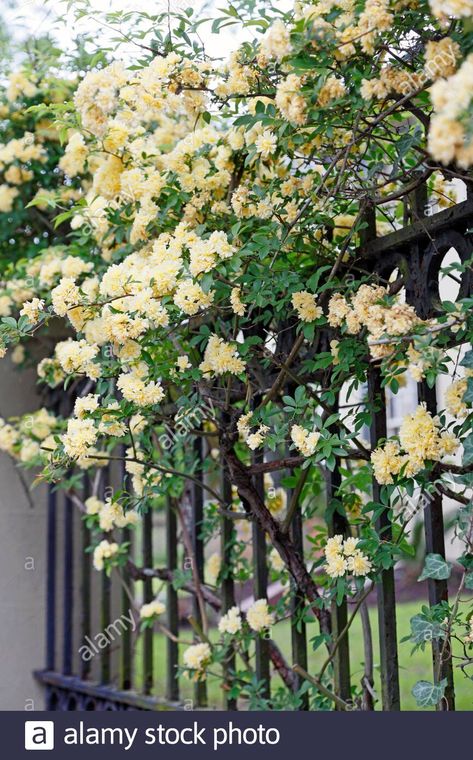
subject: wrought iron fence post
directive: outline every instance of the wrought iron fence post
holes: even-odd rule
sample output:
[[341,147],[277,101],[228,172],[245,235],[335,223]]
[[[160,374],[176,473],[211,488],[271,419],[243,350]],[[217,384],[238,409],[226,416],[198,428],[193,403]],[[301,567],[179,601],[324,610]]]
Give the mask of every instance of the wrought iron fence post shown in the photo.
[[[202,436],[196,436],[194,440],[194,451],[196,456],[197,466],[195,477],[200,483],[194,482],[192,486],[192,530],[193,558],[189,558],[195,563],[195,572],[199,581],[204,582],[204,568],[205,564],[204,551],[204,543],[201,536],[204,516],[204,499],[202,483],[204,478],[203,469],[204,457]],[[207,686],[206,682],[201,680],[195,682],[194,692],[194,696],[197,707],[206,707],[208,703]],[[198,625],[202,626],[202,617],[198,599],[194,596],[193,609],[193,615]]]
[[[378,618],[381,667],[381,685],[383,710],[390,711],[400,711],[400,696],[395,586],[394,567],[382,571],[380,580],[377,585]],[[384,390],[381,385],[381,375],[378,367],[372,365],[368,372],[368,398],[371,415],[370,437],[371,445],[375,446],[379,440],[387,437],[387,433]],[[392,541],[392,529],[388,506],[386,506],[376,523],[376,528],[381,540]],[[372,496],[374,504],[380,504],[380,487],[374,477],[372,483]]]
[[[177,517],[169,496],[166,501],[166,546],[167,568],[172,574],[178,567],[177,527]],[[179,700],[179,680],[177,670],[179,662],[179,654],[177,642],[167,637],[166,683],[166,697],[173,702]],[[179,637],[178,593],[171,583],[167,583],[167,622],[169,630],[173,637]]]
[[[235,605],[235,599],[233,569],[232,563],[234,552],[235,531],[233,521],[224,515],[221,521],[221,587],[222,615]],[[237,699],[228,695],[228,690],[232,688],[233,680],[232,674],[235,670],[236,660],[234,649],[230,648],[227,655],[223,669],[224,679],[224,695],[226,710],[237,710]],[[230,510],[232,505],[232,483],[223,457],[221,462],[222,494],[225,510]],[[224,424],[228,424],[228,419],[224,418]]]
[[[254,519],[252,526],[253,572],[254,572],[253,589],[255,600],[267,598],[268,572],[266,554],[266,536],[264,531]],[[260,696],[265,700],[269,700],[271,695],[270,674],[269,641],[266,637],[269,633],[255,634],[255,662],[256,678],[262,685]],[[254,479],[254,485],[262,500],[265,501],[264,475],[257,475]],[[256,450],[253,455],[254,464],[264,461],[264,450]]]

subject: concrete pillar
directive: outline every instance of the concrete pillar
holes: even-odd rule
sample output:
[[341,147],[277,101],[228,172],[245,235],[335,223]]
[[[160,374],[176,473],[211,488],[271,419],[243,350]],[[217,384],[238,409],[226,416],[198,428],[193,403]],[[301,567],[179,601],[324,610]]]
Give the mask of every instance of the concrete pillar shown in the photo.
[[[44,486],[37,487],[28,495],[28,489],[34,474],[20,470],[9,456],[0,451],[0,660],[0,710],[44,710],[42,691],[33,678],[32,670],[43,667],[45,659],[45,591],[46,557],[46,490]],[[0,415],[5,418],[36,410],[41,404],[36,387],[36,375],[34,370],[18,372],[7,357],[0,361]]]

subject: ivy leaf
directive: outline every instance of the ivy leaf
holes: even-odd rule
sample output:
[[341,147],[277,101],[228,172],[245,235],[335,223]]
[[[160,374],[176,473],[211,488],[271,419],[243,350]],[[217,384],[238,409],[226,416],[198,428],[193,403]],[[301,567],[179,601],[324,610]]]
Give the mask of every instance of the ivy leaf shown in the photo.
[[438,623],[429,621],[424,615],[419,614],[410,619],[411,631],[410,640],[416,644],[421,644],[435,640],[445,638],[445,633],[440,624]]
[[460,363],[461,365],[470,369],[473,369],[473,350],[469,350],[465,355],[463,359]]
[[466,575],[465,580],[465,588],[468,589],[473,589],[473,572],[470,572]]
[[473,463],[473,433],[470,433],[463,443],[463,458],[462,462],[463,466],[468,466]]
[[440,554],[427,554],[425,560],[424,568],[418,579],[419,582],[429,578],[437,580],[447,580],[450,576],[451,570],[451,566]]
[[468,377],[467,382],[467,389],[463,396],[463,401],[466,403],[473,403],[473,377]]
[[440,701],[444,694],[447,683],[447,679],[443,679],[440,683],[436,685],[424,680],[418,681],[414,686],[412,690],[412,694],[416,700],[417,706],[420,707],[426,707],[435,706]]

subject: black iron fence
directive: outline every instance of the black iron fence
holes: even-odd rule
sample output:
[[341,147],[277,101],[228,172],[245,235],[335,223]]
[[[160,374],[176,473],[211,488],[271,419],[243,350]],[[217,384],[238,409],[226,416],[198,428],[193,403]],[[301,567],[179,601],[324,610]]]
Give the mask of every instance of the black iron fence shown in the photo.
[[[177,590],[173,582],[186,554],[182,536],[174,506],[170,498],[163,512],[147,511],[137,533],[124,528],[121,540],[129,542],[136,569],[125,568],[121,576],[95,573],[87,549],[91,536],[70,498],[50,488],[48,503],[47,649],[45,668],[35,674],[45,687],[48,710],[176,709],[184,706],[179,673],[179,637],[183,624],[179,610],[188,598],[188,609],[199,626],[201,612],[192,580]],[[364,269],[378,275],[384,283],[397,270],[408,299],[422,318],[435,316],[440,303],[439,273],[444,256],[453,246],[464,264],[471,257],[473,249],[470,232],[473,220],[473,197],[431,216],[425,216],[427,198],[423,185],[408,199],[405,227],[381,238],[376,239],[374,210],[367,209],[361,251]],[[138,596],[143,603],[153,600],[153,578],[167,583],[165,652],[158,663],[153,631],[148,627],[138,638],[130,628],[90,660],[79,658],[78,649],[98,630],[105,631],[119,614],[126,614]],[[265,682],[261,697],[271,699],[272,674],[276,672],[287,689],[294,691],[300,686],[300,676],[291,669],[293,663],[307,669],[308,635],[301,611],[306,603],[294,593],[291,613],[291,652],[282,653],[273,640],[256,637],[255,668],[257,681]],[[236,585],[229,557],[235,529],[235,520],[222,514],[220,551],[225,572],[218,591],[205,585],[204,546],[201,530],[205,508],[204,490],[196,477],[191,490],[191,538],[197,576],[202,586],[205,604],[215,611],[225,612],[235,604]],[[385,710],[400,710],[400,701],[395,570],[385,570],[376,588],[379,625],[379,657],[381,680],[380,706]],[[332,634],[338,645],[333,659],[334,693],[349,701],[354,680],[350,657],[350,633],[346,630],[351,611],[346,601],[332,610]],[[374,363],[369,371],[367,404],[374,410],[371,428],[372,443],[387,435],[386,403],[379,370]],[[435,495],[424,510],[426,551],[446,556],[442,495]],[[255,521],[252,525],[253,598],[266,597],[268,588],[267,537]],[[288,502],[296,504],[290,530],[296,549],[304,553],[304,525],[297,494],[290,492]],[[441,709],[455,708],[454,680],[451,658],[441,662],[440,675],[448,683]],[[228,709],[238,708],[230,689],[234,664],[231,654],[224,664],[225,683],[222,695]],[[448,598],[447,581],[429,579],[429,600],[432,605]],[[363,708],[373,710],[374,696],[370,673],[357,674],[363,688]],[[437,409],[436,391],[421,381],[417,395],[434,415]],[[341,481],[337,467],[327,477],[325,501],[331,502]],[[193,684],[193,707],[205,707],[208,701],[206,683]],[[347,533],[346,518],[335,511],[328,524],[329,534]],[[461,276],[459,298],[472,294],[472,274],[468,269]],[[388,509],[378,520],[377,529],[386,540],[392,534]],[[223,466],[221,492],[226,503],[231,504],[231,481]],[[210,454],[200,438],[195,441],[196,457],[203,460]],[[117,474],[106,468],[101,471],[102,489]],[[433,665],[437,666],[440,655],[437,641],[432,646]],[[301,695],[298,709],[308,709],[308,695]],[[379,485],[373,480],[372,500],[379,501]],[[257,477],[257,486],[264,497],[263,475]],[[164,560],[156,570],[157,551]]]

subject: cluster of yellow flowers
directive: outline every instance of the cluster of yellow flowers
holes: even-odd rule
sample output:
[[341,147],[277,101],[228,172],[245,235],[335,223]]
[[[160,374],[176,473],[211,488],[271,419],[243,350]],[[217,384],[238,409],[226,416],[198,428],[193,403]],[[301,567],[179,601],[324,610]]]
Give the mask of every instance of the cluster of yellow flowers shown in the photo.
[[307,116],[307,106],[305,98],[300,91],[304,81],[297,74],[289,74],[286,78],[279,83],[276,90],[275,103],[284,118],[294,125],[299,126],[305,124]]
[[241,373],[245,370],[245,363],[238,355],[236,346],[232,345],[216,335],[211,335],[206,347],[203,360],[199,367],[206,377],[219,376],[228,373],[237,375]]
[[441,20],[447,22],[449,17],[458,19],[463,17],[468,18],[473,15],[473,4],[472,0],[428,0],[433,14]]
[[467,377],[456,379],[446,390],[445,393],[445,403],[447,411],[454,417],[459,418],[465,417],[468,412],[467,406],[464,400],[464,396],[467,389]]
[[323,313],[322,308],[317,305],[317,296],[305,291],[301,291],[293,294],[292,297],[292,303],[302,321],[311,322],[321,317]]
[[379,484],[390,484],[394,482],[393,477],[401,472],[408,477],[413,477],[422,469],[427,461],[440,461],[443,456],[454,453],[459,446],[459,442],[450,432],[441,430],[440,422],[438,418],[431,415],[424,404],[420,404],[414,413],[407,415],[402,421],[399,432],[399,441],[389,441],[382,447],[377,448],[371,455],[371,460],[375,477]]
[[266,599],[258,599],[251,605],[246,614],[247,621],[251,629],[257,632],[260,632],[270,627],[274,622],[274,615],[269,610],[268,604]]
[[19,461],[23,464],[46,464],[57,445],[54,435],[58,432],[58,421],[54,415],[43,407],[35,412],[7,422],[0,418],[0,449]]
[[435,82],[430,91],[431,98],[434,110],[431,120],[428,137],[428,149],[434,158],[444,164],[449,164],[454,160],[463,168],[469,168],[473,163],[473,144],[464,121],[467,116],[471,101],[471,92],[473,80],[473,55],[469,55],[464,61],[457,72],[447,78]]
[[103,502],[95,496],[91,496],[85,502],[86,511],[88,515],[98,515],[99,519],[99,528],[105,532],[109,532],[115,528],[122,528],[137,525],[140,521],[140,516],[136,511],[132,510],[124,511],[122,506],[117,502],[112,502],[110,498]]
[[218,629],[220,633],[227,633],[233,635],[242,630],[242,620],[240,611],[238,607],[234,606],[228,610],[228,612],[223,616],[221,618],[218,625]]
[[3,132],[9,135],[8,120],[14,129],[15,137],[0,144],[0,213],[10,213],[16,205],[16,211],[23,212],[28,202],[35,199],[35,204],[43,210],[48,207],[43,204],[46,198],[60,198],[65,202],[77,196],[77,189],[63,184],[60,172],[56,176],[55,187],[46,189],[38,187],[42,178],[48,176],[48,184],[51,184],[51,174],[44,169],[48,156],[55,157],[58,132],[49,120],[41,118],[34,123],[34,117],[29,116],[27,100],[39,93],[42,87],[44,102],[63,102],[69,95],[74,80],[60,80],[55,78],[40,82],[36,75],[22,69],[11,74],[8,84],[3,90],[7,102],[0,105],[0,117],[8,128]]
[[95,344],[90,344],[84,339],[77,341],[69,338],[68,340],[59,342],[55,348],[55,355],[61,367],[67,376],[74,373],[84,374],[91,379],[96,380],[100,375],[100,364],[94,361],[99,353],[99,346]]
[[447,182],[441,174],[436,174],[433,186],[433,191],[435,195],[435,200],[439,208],[440,209],[449,207],[453,205],[457,202],[458,198],[457,188],[455,186],[453,182]]
[[368,341],[373,358],[381,358],[390,354],[393,348],[388,344],[377,345],[373,343],[384,336],[399,336],[407,334],[415,327],[422,323],[412,306],[396,300],[392,305],[386,305],[385,301],[387,294],[386,287],[374,285],[362,285],[352,297],[350,302],[340,293],[335,293],[329,301],[328,322],[333,327],[338,327],[345,323],[348,334],[357,334],[365,327],[369,334]]
[[210,663],[212,658],[212,654],[210,646],[208,643],[199,643],[190,646],[184,651],[183,656],[184,665],[187,669],[187,674],[190,678],[193,670],[195,680],[206,680],[206,668]]
[[41,312],[44,310],[44,300],[35,297],[30,301],[25,302],[20,312],[20,316],[26,316],[32,324],[36,324],[39,320]]
[[380,33],[390,29],[394,19],[393,15],[389,10],[389,0],[366,0],[363,12],[361,13],[357,30],[361,37],[360,45],[363,51],[372,55],[375,51],[376,42]]
[[22,137],[13,139],[5,144],[0,144],[0,173],[3,173],[4,182],[0,186],[0,212],[7,213],[12,210],[14,201],[19,194],[18,186],[30,181],[34,175],[30,167],[32,162],[44,163],[47,159],[47,152],[32,132],[25,132]]
[[164,391],[159,381],[146,381],[147,368],[140,367],[132,369],[132,371],[119,375],[117,382],[117,387],[128,401],[134,402],[137,406],[144,407],[152,406],[160,402],[164,397]]
[[1,419],[0,422],[0,449],[8,454],[13,455],[15,451],[15,445],[19,439],[19,434],[15,427]]
[[276,135],[269,130],[265,130],[260,134],[259,134],[255,141],[256,153],[260,154],[263,158],[267,158],[273,155],[275,151],[277,144],[277,139]]
[[154,599],[152,602],[146,603],[141,606],[140,611],[140,617],[142,620],[146,620],[157,617],[163,614],[166,610],[165,605],[158,599]]
[[457,61],[460,56],[460,46],[450,38],[446,37],[438,41],[431,40],[427,42],[425,50],[425,65],[423,70],[415,71],[408,69],[400,69],[390,65],[384,66],[381,70],[379,78],[367,80],[363,78],[360,92],[364,99],[368,101],[372,98],[383,99],[393,94],[408,95],[423,87],[429,81],[451,76],[455,72]]
[[[258,218],[262,219],[281,218],[290,224],[295,221],[300,211],[301,203],[310,196],[315,205],[314,189],[319,183],[322,169],[318,167],[300,177],[294,175],[285,164],[277,155],[272,154],[272,168],[256,177],[251,183],[244,181],[233,191],[231,198],[231,207],[236,216],[240,218]],[[254,126],[242,136],[242,145],[251,145],[253,140],[258,138],[261,133],[259,126]],[[234,136],[240,136],[239,128],[236,130],[230,129],[228,136],[229,142],[237,148]],[[281,181],[273,188],[267,184],[277,178]]]
[[359,542],[358,538],[350,537],[344,540],[342,535],[336,535],[327,540],[325,548],[325,556],[327,561],[325,565],[325,569],[328,575],[333,578],[341,578],[348,574],[358,577],[368,575],[372,568],[372,564],[369,558],[357,548]]
[[[20,315],[25,315],[32,324],[36,324],[44,311],[45,303],[45,297],[50,295],[53,285],[62,278],[66,278],[65,295],[73,298],[64,305],[61,300],[61,291],[56,291],[55,302],[58,309],[58,314],[67,315],[70,321],[74,324],[75,317],[79,315],[79,308],[68,310],[80,301],[79,289],[86,295],[93,296],[93,288],[97,285],[98,281],[96,277],[88,277],[78,284],[77,279],[93,270],[93,263],[85,261],[78,256],[68,255],[67,250],[62,245],[46,247],[40,254],[25,264],[25,277],[12,276],[0,288],[0,316],[10,316],[14,310],[20,309]],[[42,297],[37,297],[38,292]]]
[[115,542],[110,542],[104,539],[95,547],[93,554],[93,565],[97,571],[102,571],[106,566],[108,561],[114,561],[120,551],[120,546]]
[[260,45],[260,52],[264,60],[269,59],[275,59],[279,61],[291,53],[292,47],[291,47],[289,30],[282,20],[276,20],[267,30]]
[[96,443],[98,436],[98,430],[92,420],[86,419],[69,419],[66,432],[61,437],[65,453],[72,459],[77,459],[85,457]]
[[205,574],[208,582],[212,585],[216,585],[218,581],[219,576],[221,569],[221,557],[220,553],[216,552],[211,555],[207,561],[205,568]]
[[211,290],[206,294],[202,289],[199,284],[190,279],[186,280],[181,280],[176,290],[174,297],[174,303],[186,314],[191,316],[197,314],[201,309],[205,309],[211,306],[214,298],[214,294]]
[[10,75],[6,92],[7,99],[11,102],[14,102],[21,97],[25,97],[30,98],[35,96],[38,91],[38,85],[23,71],[19,70]]
[[316,431],[309,431],[299,425],[293,425],[291,429],[291,439],[302,455],[308,457],[313,455],[317,447],[320,436],[320,432]]
[[246,311],[245,305],[241,299],[241,287],[235,287],[231,289],[230,297],[230,301],[233,312],[238,316],[244,316]]
[[334,76],[329,76],[325,82],[319,92],[317,101],[319,105],[323,107],[328,105],[333,100],[339,99],[344,96],[346,92],[346,88],[343,81]]
[[268,556],[268,564],[269,568],[278,573],[280,573],[285,570],[285,565],[278,551],[273,547],[270,552]]
[[270,473],[265,473],[264,477],[265,497],[265,502],[268,509],[274,518],[280,520],[283,518],[287,508],[287,491],[281,487],[276,487],[273,479]]
[[252,411],[240,416],[237,422],[237,429],[242,438],[251,450],[255,450],[263,445],[266,435],[269,430],[269,427],[265,425],[261,425],[253,432],[251,432],[252,422],[251,424],[252,416]]

